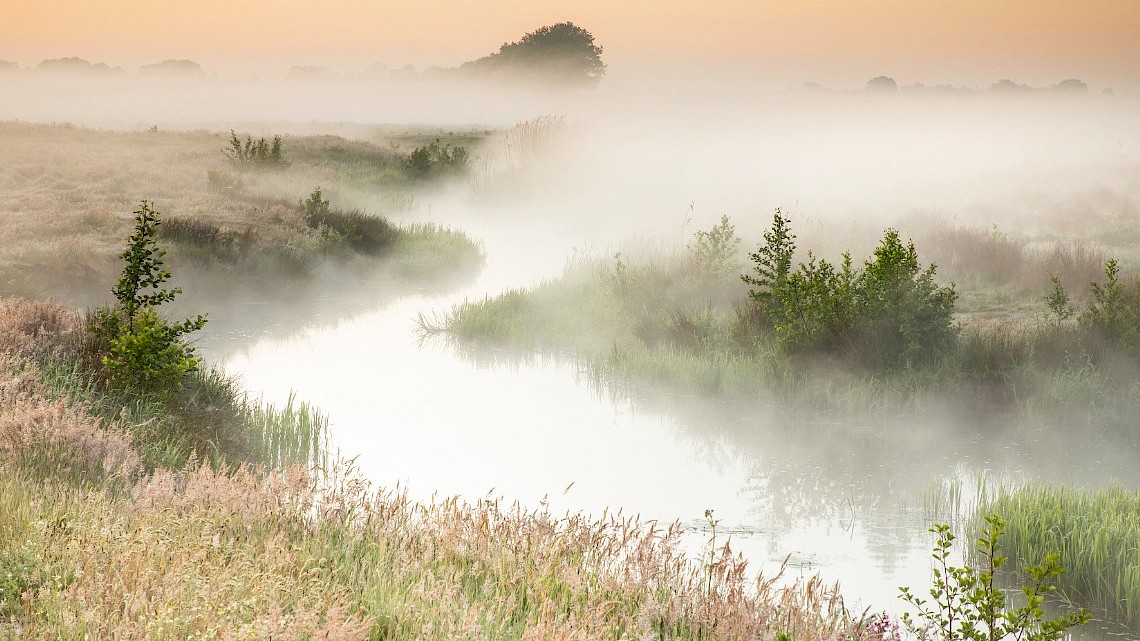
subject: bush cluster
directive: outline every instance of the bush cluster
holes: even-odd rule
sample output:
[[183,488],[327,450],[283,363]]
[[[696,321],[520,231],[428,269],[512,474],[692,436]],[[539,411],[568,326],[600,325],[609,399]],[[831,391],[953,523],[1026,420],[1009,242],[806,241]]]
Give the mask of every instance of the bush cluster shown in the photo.
[[808,253],[807,261],[793,268],[796,247],[789,220],[776,210],[771,229],[764,234],[764,242],[750,255],[754,271],[740,277],[753,288],[748,292],[756,313],[747,316],[771,329],[779,345],[793,351],[820,351],[838,355],[851,362],[877,369],[907,368],[927,363],[953,348],[958,331],[951,318],[957,294],[953,286],[940,286],[934,282],[935,265],[921,268],[913,242],[903,243],[896,229],[887,229],[879,245],[860,270],[854,266],[850,254],[845,252],[839,266]]
[[231,130],[230,146],[223,151],[231,161],[240,166],[277,167],[283,167],[287,164],[283,156],[282,136],[278,135],[274,136],[271,142],[262,137],[256,140],[247,134],[244,142]]
[[357,252],[372,255],[379,254],[391,245],[399,234],[399,229],[383,217],[369,215],[361,211],[355,210],[346,212],[332,209],[329,201],[323,197],[321,188],[317,187],[307,198],[300,201],[303,218],[308,227],[318,232],[326,247],[346,246]]
[[434,177],[460,174],[467,170],[470,158],[468,150],[462,146],[440,145],[440,141],[437,139],[427,144],[418,147],[411,152],[404,162],[404,173],[411,180],[426,180]]

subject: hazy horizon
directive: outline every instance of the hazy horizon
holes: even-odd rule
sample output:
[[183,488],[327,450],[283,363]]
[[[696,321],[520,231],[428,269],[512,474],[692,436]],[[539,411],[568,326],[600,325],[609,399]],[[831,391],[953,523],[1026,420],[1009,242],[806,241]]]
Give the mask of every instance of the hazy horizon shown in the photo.
[[779,87],[815,82],[842,89],[859,88],[872,76],[889,75],[905,86],[914,82],[983,88],[1005,77],[1032,86],[1051,86],[1064,79],[1080,78],[1096,92],[1103,88],[1134,89],[1140,86],[1140,3],[1066,1],[993,3],[970,0],[941,8],[878,0],[838,4],[819,1],[792,3],[734,1],[698,6],[671,0],[645,7],[607,4],[596,0],[534,4],[508,0],[451,6],[437,1],[372,6],[353,0],[314,4],[223,3],[213,0],[177,7],[121,0],[96,5],[60,0],[12,5],[0,11],[0,59],[29,68],[43,60],[75,56],[135,73],[140,66],[168,59],[191,59],[220,76],[281,76],[292,66],[319,66],[344,74],[365,72],[373,66],[453,67],[484,55],[540,26],[569,20],[593,32],[612,75],[693,72],[747,75]]

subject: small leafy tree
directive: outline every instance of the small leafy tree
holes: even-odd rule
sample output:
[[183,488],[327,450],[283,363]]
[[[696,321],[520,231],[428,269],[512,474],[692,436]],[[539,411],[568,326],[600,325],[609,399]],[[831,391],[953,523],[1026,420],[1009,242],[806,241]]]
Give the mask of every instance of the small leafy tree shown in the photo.
[[737,260],[737,252],[741,241],[735,232],[735,228],[728,216],[721,216],[720,222],[707,231],[702,230],[695,232],[695,243],[690,248],[696,268],[702,278],[717,278],[737,271],[739,267]]
[[929,600],[915,596],[908,587],[900,587],[900,598],[915,608],[917,617],[907,613],[902,616],[903,626],[921,641],[999,641],[1009,638],[1019,641],[1055,641],[1063,636],[1066,629],[1089,622],[1091,615],[1084,609],[1047,620],[1042,607],[1045,595],[1056,590],[1051,581],[1064,571],[1056,554],[1048,555],[1041,564],[1025,568],[1028,581],[1021,589],[1026,602],[1020,607],[1008,609],[1006,595],[995,583],[995,575],[1008,561],[999,554],[999,539],[1007,523],[998,514],[984,516],[984,525],[975,548],[983,563],[980,568],[968,564],[961,567],[951,566],[948,561],[955,538],[948,524],[936,524],[929,530],[937,536],[932,555],[935,563],[932,570],[933,580]]
[[1071,298],[1065,289],[1059,278],[1056,274],[1050,275],[1052,286],[1050,291],[1044,296],[1044,300],[1049,311],[1049,315],[1054,319],[1058,328],[1063,322],[1071,318],[1075,312],[1075,307]]
[[135,213],[135,228],[121,257],[126,264],[112,291],[119,304],[113,309],[103,308],[96,312],[90,329],[106,349],[101,361],[105,372],[112,384],[162,396],[168,395],[180,389],[185,376],[199,368],[201,361],[193,347],[183,339],[184,335],[202,329],[207,321],[203,314],[173,324],[164,319],[155,308],[172,300],[183,291],[179,288],[168,289],[162,286],[171,276],[164,263],[165,250],[157,246],[156,237],[160,223],[159,214],[145,199]]
[[1091,283],[1091,294],[1093,299],[1079,317],[1080,324],[1093,332],[1101,339],[1130,351],[1140,351],[1140,280],[1130,289],[1120,278],[1120,268],[1117,260],[1111,259],[1105,263],[1104,272],[1106,279],[1104,283]]
[[872,259],[867,261],[855,284],[859,322],[859,339],[865,364],[890,368],[907,366],[928,361],[952,346],[958,333],[951,320],[958,294],[952,286],[939,287],[933,280],[936,269],[934,264],[921,269],[913,243],[903,244],[896,229],[887,229],[878,247],[874,250]]
[[766,312],[770,314],[777,310],[777,293],[785,284],[791,272],[791,266],[795,251],[795,235],[790,232],[790,219],[781,215],[781,210],[776,208],[771,229],[764,233],[764,244],[758,247],[757,251],[748,255],[754,264],[753,269],[756,275],[746,274],[741,275],[743,281],[757,288],[750,291],[750,297]]

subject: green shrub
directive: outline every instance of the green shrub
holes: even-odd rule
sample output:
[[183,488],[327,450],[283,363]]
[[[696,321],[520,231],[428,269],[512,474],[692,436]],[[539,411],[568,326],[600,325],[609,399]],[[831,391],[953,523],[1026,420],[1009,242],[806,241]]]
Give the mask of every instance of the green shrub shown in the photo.
[[399,229],[385,218],[370,215],[358,210],[344,212],[332,209],[329,201],[323,197],[319,186],[310,195],[300,203],[306,225],[320,233],[323,243],[330,248],[340,245],[346,245],[356,252],[373,255],[381,253],[393,243],[399,234]]
[[240,166],[277,167],[283,167],[287,164],[283,156],[283,144],[281,135],[274,136],[270,143],[263,136],[255,141],[251,136],[247,135],[244,142],[231,130],[230,146],[222,151],[233,163]]
[[858,342],[861,360],[866,364],[893,368],[925,363],[953,348],[957,331],[951,320],[957,296],[954,286],[939,287],[933,280],[936,268],[932,263],[925,269],[920,268],[913,242],[903,245],[896,230],[888,229],[880,245],[874,251],[872,260],[867,262],[854,284],[859,322]]
[[1094,282],[1090,284],[1093,299],[1079,316],[1080,325],[1090,331],[1097,338],[1117,347],[1136,353],[1140,352],[1140,278],[1129,288],[1121,281],[1118,262],[1113,258],[1105,262],[1104,271],[1106,281],[1102,284]]
[[89,328],[105,351],[102,360],[105,375],[112,385],[131,388],[165,397],[181,388],[183,377],[199,368],[201,360],[182,336],[200,329],[207,323],[202,315],[172,324],[158,314],[156,308],[164,303],[172,301],[182,292],[180,288],[167,289],[161,286],[172,276],[164,267],[165,250],[157,246],[156,237],[160,222],[158,214],[145,199],[135,214],[135,232],[129,237],[127,248],[121,255],[126,264],[112,292],[119,303],[115,309],[102,308],[95,313]]
[[740,267],[737,261],[739,248],[741,241],[735,232],[735,228],[728,216],[722,216],[719,222],[707,231],[700,230],[695,233],[695,242],[690,248],[697,271],[702,279],[709,280],[719,279],[738,272]]
[[468,168],[470,159],[468,150],[462,146],[451,147],[448,143],[442,146],[438,139],[430,143],[416,148],[409,155],[404,163],[404,173],[411,180],[425,180],[436,177],[464,173]]
[[751,254],[754,274],[742,274],[741,279],[754,287],[748,293],[755,308],[772,328],[777,343],[788,349],[826,352],[874,369],[893,369],[927,363],[952,348],[957,331],[950,321],[957,295],[953,286],[940,287],[934,283],[935,265],[920,269],[913,243],[903,244],[896,230],[888,229],[872,256],[860,270],[853,267],[851,256],[845,252],[838,267],[809,253],[807,261],[792,270],[796,236],[790,232],[790,220],[776,211],[771,229],[764,234],[765,243]]
[[999,641],[1010,637],[1018,641],[1055,641],[1063,637],[1066,629],[1089,622],[1091,615],[1084,609],[1048,620],[1042,607],[1045,595],[1056,590],[1053,580],[1064,571],[1056,554],[1047,555],[1041,564],[1025,568],[1029,583],[1020,588],[1026,604],[1016,608],[1007,608],[1006,594],[995,582],[996,574],[1008,560],[999,554],[999,540],[1007,524],[997,513],[984,516],[985,524],[978,540],[976,552],[982,559],[981,568],[968,564],[961,567],[949,566],[948,561],[955,538],[947,524],[936,524],[929,530],[937,536],[932,555],[934,562],[930,601],[916,596],[906,587],[900,588],[902,600],[917,609],[917,618],[905,613],[902,618],[903,626],[921,641]]

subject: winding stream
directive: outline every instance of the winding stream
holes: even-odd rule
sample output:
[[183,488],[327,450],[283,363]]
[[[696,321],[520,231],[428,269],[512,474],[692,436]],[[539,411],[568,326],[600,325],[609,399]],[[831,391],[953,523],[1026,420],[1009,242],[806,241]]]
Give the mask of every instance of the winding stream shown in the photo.
[[[929,579],[929,522],[946,516],[947,504],[932,507],[931,488],[957,481],[967,502],[978,478],[1037,479],[1095,486],[1117,481],[1133,487],[1140,484],[1133,451],[1101,438],[1063,439],[1065,431],[1024,425],[952,424],[950,418],[890,421],[814,413],[789,413],[773,407],[737,406],[680,397],[616,399],[592,386],[572,357],[542,354],[526,359],[464,357],[445,343],[419,343],[413,331],[415,314],[441,312],[465,298],[479,298],[559,274],[570,247],[533,226],[483,224],[472,233],[484,243],[488,264],[471,285],[446,295],[425,292],[366,303],[340,320],[283,337],[227,342],[234,337],[211,335],[202,346],[254,394],[281,404],[292,391],[330,416],[333,444],[379,486],[401,485],[417,498],[458,495],[473,500],[489,495],[554,512],[583,511],[599,516],[605,509],[685,525],[694,556],[710,536],[702,513],[710,507],[721,522],[718,532],[763,569],[773,572],[786,559],[791,577],[819,572],[827,581],[839,581],[850,606],[898,610],[897,589],[902,584],[924,589]],[[1098,638],[1103,631],[1081,633],[1083,638]],[[339,301],[331,295],[326,304],[334,310]]]

